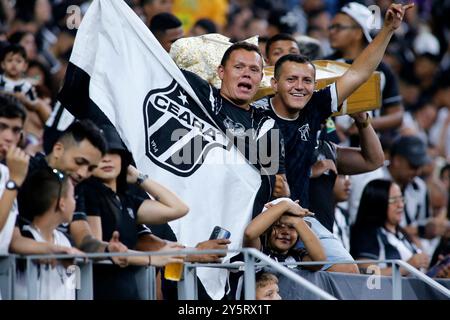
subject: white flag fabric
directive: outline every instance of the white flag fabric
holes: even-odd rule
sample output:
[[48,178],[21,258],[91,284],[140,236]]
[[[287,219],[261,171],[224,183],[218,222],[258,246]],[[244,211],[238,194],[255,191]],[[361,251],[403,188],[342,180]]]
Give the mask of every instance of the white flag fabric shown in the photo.
[[[77,34],[70,62],[89,76],[89,90],[90,108],[97,106],[116,128],[127,147],[132,153],[138,169],[176,193],[190,207],[190,212],[183,218],[170,223],[179,241],[188,246],[194,246],[198,243],[207,240],[216,224],[232,232],[230,249],[241,247],[244,230],[251,218],[254,200],[261,183],[259,171],[249,164],[234,146],[228,147],[226,138],[213,121],[210,114],[214,107],[202,105],[194,90],[181,72],[144,24],[123,1],[94,0],[83,19]],[[197,273],[208,294],[214,299],[223,298],[227,271],[214,268],[200,268]],[[197,141],[199,148],[191,162],[179,164],[175,155],[191,141]],[[83,101],[82,92],[70,92],[70,90],[83,90],[82,86],[76,86],[76,79],[67,77],[64,90],[69,91],[73,98]],[[73,103],[69,110],[76,116],[86,111],[86,103]],[[184,133],[173,136],[177,129],[185,129]]]

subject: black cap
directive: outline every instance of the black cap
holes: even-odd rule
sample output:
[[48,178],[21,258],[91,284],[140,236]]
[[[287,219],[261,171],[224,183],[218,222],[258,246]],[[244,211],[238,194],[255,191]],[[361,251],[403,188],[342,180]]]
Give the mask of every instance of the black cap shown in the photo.
[[115,127],[110,125],[106,125],[101,127],[107,142],[107,153],[119,153],[122,157],[124,162],[126,162],[126,165],[130,164],[132,160],[132,156],[122,141]]
[[395,140],[392,146],[391,151],[392,156],[399,155],[403,157],[413,166],[417,168],[431,162],[431,158],[427,155],[427,149],[426,145],[419,137],[410,135],[412,136],[402,136]]
[[272,10],[269,15],[268,20],[269,25],[272,25],[279,29],[279,33],[283,33],[292,34],[297,30],[297,23],[298,23],[296,18],[293,14],[289,12],[284,10],[279,9],[277,10]]

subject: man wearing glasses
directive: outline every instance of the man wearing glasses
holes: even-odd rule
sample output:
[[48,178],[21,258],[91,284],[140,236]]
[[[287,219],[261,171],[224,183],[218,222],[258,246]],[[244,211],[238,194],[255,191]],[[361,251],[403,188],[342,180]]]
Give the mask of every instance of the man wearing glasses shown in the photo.
[[[351,64],[373,40],[370,33],[371,20],[377,19],[368,8],[356,2],[351,2],[344,6],[334,17],[329,28],[329,39],[331,47],[337,51],[331,56],[325,59],[334,60],[345,62]],[[381,84],[382,96],[382,105],[381,109],[376,111],[372,120],[372,126],[377,131],[384,131],[394,130],[400,127],[403,117],[403,108],[396,78],[390,68],[385,63],[381,62],[376,70],[381,72],[384,80]],[[349,117],[340,117],[337,121],[338,126],[348,126]],[[347,132],[352,135],[356,134],[356,129],[353,125]]]

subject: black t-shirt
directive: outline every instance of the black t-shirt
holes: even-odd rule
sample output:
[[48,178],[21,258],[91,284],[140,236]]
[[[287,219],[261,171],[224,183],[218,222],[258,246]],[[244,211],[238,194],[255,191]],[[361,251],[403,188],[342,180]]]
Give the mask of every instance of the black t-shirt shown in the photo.
[[275,119],[281,131],[285,145],[285,162],[286,174],[291,193],[292,200],[299,200],[302,207],[308,208],[309,204],[309,198],[308,194],[310,171],[311,167],[314,162],[313,156],[315,148],[317,144],[317,133],[321,130],[321,125],[333,112],[337,110],[337,97],[335,85],[333,84],[323,89],[314,92],[310,100],[300,112],[298,118],[294,120],[282,118],[275,113],[271,103],[271,97],[266,97],[252,104],[266,113],[266,114]]
[[[273,155],[267,159],[262,159],[259,155],[271,155],[271,146],[272,139],[277,136],[272,136],[272,130],[278,128],[274,120],[264,112],[250,105],[249,110],[245,110],[240,107],[235,105],[220,95],[220,91],[193,73],[185,70],[181,70],[192,87],[196,89],[196,93],[209,114],[222,131],[231,133],[234,139],[234,143],[250,163],[259,169],[262,167],[267,169],[271,164],[279,169],[273,174],[280,173],[284,173],[284,156],[281,152]],[[274,142],[281,151],[283,141],[277,140]],[[239,147],[245,145],[245,150]]]
[[[33,209],[29,205],[26,198],[24,198],[23,194],[19,191],[17,199],[18,203],[19,210],[19,214],[17,223],[21,230],[23,225],[30,224],[33,218]],[[27,176],[23,184],[24,185],[26,184],[29,177],[34,173],[39,170],[49,168],[45,155],[40,152],[33,157],[30,158]],[[75,192],[76,206],[75,211],[73,215],[72,221],[82,220],[86,220],[86,216],[84,208],[84,203],[82,193],[82,189],[81,191],[78,184],[75,188]],[[68,228],[69,224],[63,224],[58,227],[58,231],[59,230],[67,235],[69,234]]]
[[[86,212],[88,216],[97,216],[101,217],[102,236],[104,241],[109,241],[113,232],[117,230],[120,234],[119,239],[126,246],[131,249],[135,248],[139,234],[151,232],[146,226],[136,224],[137,214],[139,208],[145,199],[135,195],[127,194],[118,194],[114,192],[95,177],[91,177],[79,185],[83,192]],[[134,300],[142,298],[139,293],[138,273],[141,267],[133,266],[129,266],[125,268],[121,268],[115,265],[94,264],[94,299],[103,300],[119,299]]]
[[128,193],[122,194],[118,194],[102,183],[98,178],[91,177],[79,185],[83,190],[86,214],[89,216],[97,216],[101,218],[102,234],[104,241],[109,241],[114,231],[119,231],[120,237],[120,241],[129,248],[133,249],[136,245],[139,232],[145,231],[145,227],[137,225],[137,213],[144,200],[143,198]]
[[[315,213],[315,218],[326,228],[331,232],[333,232],[333,226],[335,221],[333,191],[337,176],[332,170],[328,170],[318,177],[312,178],[310,179],[309,192],[309,210]],[[336,165],[336,151],[334,145],[327,141],[319,138],[318,142],[318,146],[316,150],[314,159],[315,161],[328,159],[333,161]]]
[[230,133],[229,137],[233,139],[233,143],[245,157],[255,168],[261,172],[261,186],[256,197],[253,210],[253,216],[261,212],[264,204],[271,200],[275,178],[275,174],[281,174],[285,173],[284,153],[284,144],[279,134],[278,127],[275,121],[267,114],[262,110],[250,106],[249,110],[245,110],[235,105],[220,95],[221,92],[193,73],[185,70],[181,70],[190,84],[195,90],[198,97],[204,106],[209,115],[224,133]]

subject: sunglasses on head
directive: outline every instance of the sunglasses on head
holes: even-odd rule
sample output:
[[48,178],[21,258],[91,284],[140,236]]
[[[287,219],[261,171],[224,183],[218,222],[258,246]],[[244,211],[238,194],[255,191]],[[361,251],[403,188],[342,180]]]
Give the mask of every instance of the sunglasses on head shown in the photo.
[[59,202],[61,198],[62,188],[62,184],[65,178],[65,174],[59,170],[57,169],[51,169],[51,171],[58,180],[59,185],[57,201],[56,202],[55,212],[59,210]]

